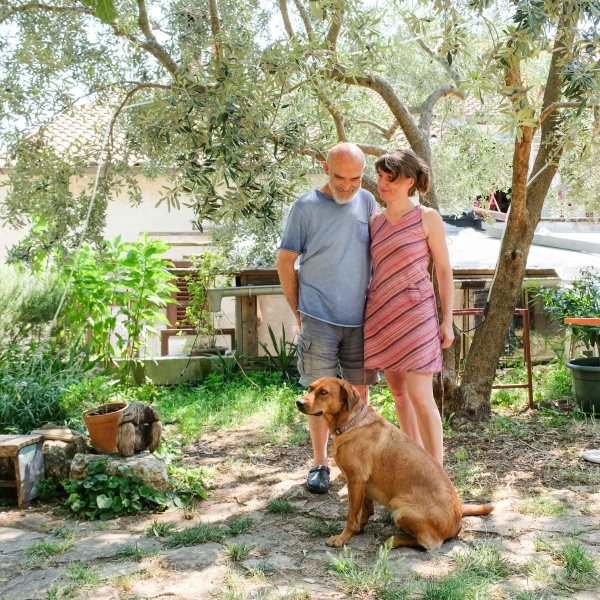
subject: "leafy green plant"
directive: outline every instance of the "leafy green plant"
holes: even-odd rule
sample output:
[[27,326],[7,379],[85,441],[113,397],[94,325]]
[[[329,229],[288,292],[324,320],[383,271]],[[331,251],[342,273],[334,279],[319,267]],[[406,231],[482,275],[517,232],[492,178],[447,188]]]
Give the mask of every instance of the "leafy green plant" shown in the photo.
[[208,497],[206,490],[206,481],[209,476],[210,469],[203,467],[189,467],[179,466],[171,461],[167,466],[169,481],[172,491],[187,500],[193,497],[198,497],[204,499]]
[[258,342],[268,356],[269,364],[281,372],[283,376],[289,379],[292,368],[292,364],[297,355],[297,345],[287,340],[285,333],[285,328],[282,322],[282,335],[278,343],[270,324],[268,327],[269,336],[270,336],[274,351],[273,353],[268,346],[262,342]]
[[225,555],[233,561],[239,561],[244,559],[248,557],[253,548],[254,547],[244,543],[239,544],[233,543],[225,543]]
[[167,543],[168,548],[174,548],[195,545],[205,543],[211,541],[221,541],[226,535],[226,531],[221,527],[210,524],[199,524],[194,526],[185,528],[179,531],[173,532]]
[[87,373],[96,366],[96,361],[89,359],[89,348],[76,344],[69,350],[59,350],[50,346],[43,349],[37,346],[26,348],[11,347],[0,362],[0,433],[26,433],[49,422],[60,424],[67,420],[68,415],[60,403],[61,398],[70,386],[81,381]]
[[58,487],[52,478],[41,478],[37,483],[37,489],[39,494],[39,498],[46,501],[54,499],[58,494]]
[[[186,327],[190,327],[196,330],[198,336],[207,339],[207,347],[204,340],[200,342],[202,347],[215,348],[218,329],[216,322],[217,313],[213,312],[208,293],[209,287],[215,287],[218,279],[229,275],[229,268],[226,258],[221,254],[207,251],[200,255],[192,257],[192,274],[185,276],[183,280],[187,282],[189,294],[189,304],[186,308],[186,317],[179,325]],[[231,284],[227,280],[226,285]]]
[[145,531],[146,536],[151,537],[168,537],[176,528],[175,524],[171,523],[164,522],[160,522],[155,519],[152,524],[147,527]]
[[244,533],[249,529],[253,522],[251,518],[247,517],[239,517],[233,519],[229,521],[228,526],[228,533],[233,536],[238,535]]
[[138,514],[142,509],[165,510],[170,507],[184,507],[183,501],[172,493],[164,493],[144,484],[140,478],[131,475],[131,469],[123,465],[119,467],[120,476],[113,475],[109,476],[104,472],[106,459],[88,465],[88,475],[85,479],[72,481],[64,481],[63,486],[69,495],[65,504],[72,512],[90,519],[106,520],[129,514]]
[[[569,285],[561,285],[556,288],[541,289],[536,298],[544,302],[544,311],[550,319],[556,321],[564,327],[564,318],[600,318],[600,274],[594,268],[582,268],[578,277]],[[587,326],[569,325],[573,338],[585,344],[586,348],[592,349],[600,344],[600,326]]]
[[60,404],[71,419],[81,421],[85,411],[113,401],[113,397],[117,390],[116,386],[117,382],[111,380],[107,377],[103,376],[95,376],[97,377],[83,379],[81,382],[71,385],[60,399]]

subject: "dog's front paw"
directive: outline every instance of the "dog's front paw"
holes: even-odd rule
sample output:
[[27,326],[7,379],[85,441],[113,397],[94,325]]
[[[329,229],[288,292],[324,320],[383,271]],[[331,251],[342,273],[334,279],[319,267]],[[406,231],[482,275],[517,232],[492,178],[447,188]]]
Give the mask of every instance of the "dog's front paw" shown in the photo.
[[326,542],[327,546],[334,547],[338,548],[343,546],[347,541],[342,535],[334,535],[329,538]]

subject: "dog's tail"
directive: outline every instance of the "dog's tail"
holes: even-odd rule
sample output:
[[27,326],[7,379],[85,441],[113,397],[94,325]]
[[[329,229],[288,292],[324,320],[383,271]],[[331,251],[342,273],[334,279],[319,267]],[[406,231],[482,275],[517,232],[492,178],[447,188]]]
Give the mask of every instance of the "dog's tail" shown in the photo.
[[478,505],[462,504],[462,516],[480,516],[489,514],[493,511],[495,507],[491,505]]

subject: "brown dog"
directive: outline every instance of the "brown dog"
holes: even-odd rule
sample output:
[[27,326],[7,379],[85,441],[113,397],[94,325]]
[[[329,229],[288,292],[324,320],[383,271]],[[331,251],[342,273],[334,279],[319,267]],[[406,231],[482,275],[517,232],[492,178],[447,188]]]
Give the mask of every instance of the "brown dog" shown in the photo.
[[393,537],[393,547],[405,546],[432,549],[438,548],[447,540],[456,537],[461,529],[463,515],[488,515],[494,507],[462,504],[449,477],[441,466],[423,449],[362,401],[356,388],[337,378],[323,378],[310,385],[308,394],[296,402],[298,410],[308,415],[323,416],[335,438],[332,444],[332,455],[346,480],[348,488],[348,514],[346,526],[341,534],[328,538],[327,545],[341,547],[356,533],[363,530],[373,512],[374,501],[383,505],[391,512],[397,525],[415,537],[399,535]]

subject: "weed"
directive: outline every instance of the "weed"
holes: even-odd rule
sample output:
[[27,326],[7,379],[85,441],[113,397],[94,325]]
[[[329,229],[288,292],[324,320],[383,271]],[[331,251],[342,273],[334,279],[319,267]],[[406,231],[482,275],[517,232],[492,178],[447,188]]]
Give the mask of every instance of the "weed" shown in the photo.
[[99,522],[94,526],[94,530],[97,531],[103,531],[107,529],[108,528],[108,524],[104,522]]
[[467,548],[465,552],[454,555],[455,564],[460,571],[471,574],[476,577],[492,580],[502,579],[508,575],[508,564],[506,560],[501,558],[500,553],[498,549],[487,544],[483,544],[478,546],[471,546]]
[[209,524],[199,524],[182,530],[173,532],[167,542],[167,547],[172,548],[195,545],[205,543],[211,541],[221,541],[225,535],[224,531],[221,527]]
[[58,487],[52,478],[41,478],[37,483],[37,490],[38,490],[40,499],[46,501],[53,500],[58,494]]
[[545,540],[537,536],[534,540],[534,546],[537,551],[544,551],[549,552],[554,559],[562,563],[563,567],[560,571],[555,574],[555,578],[559,584],[566,584],[576,587],[582,587],[598,580],[598,574],[596,568],[594,559],[577,540],[573,539]]
[[267,507],[267,511],[273,513],[288,513],[293,511],[294,507],[286,500],[281,500],[275,499],[277,500],[272,500],[268,502]]
[[517,592],[515,595],[515,600],[539,600],[543,598],[543,594],[539,594],[535,592],[531,591],[520,591],[522,592]]
[[328,522],[320,520],[312,522],[309,528],[309,532],[314,536],[321,537],[327,537],[341,533],[343,528],[340,522]]
[[232,519],[228,524],[228,533],[233,536],[238,535],[244,533],[249,529],[252,524],[252,519],[248,517],[243,517]]
[[550,497],[538,495],[518,501],[518,511],[523,514],[538,517],[546,516],[561,517],[565,516],[565,508],[564,504]]
[[225,555],[233,561],[239,561],[244,559],[248,557],[253,547],[244,543],[239,544],[231,543],[227,543],[225,549]]
[[71,563],[67,572],[67,576],[69,580],[69,584],[61,593],[61,598],[70,598],[75,596],[84,588],[94,588],[100,584],[100,579],[95,569],[80,563]]
[[395,524],[395,520],[393,515],[389,510],[385,509],[382,515],[382,519],[383,523],[390,525],[391,525]]
[[64,539],[60,542],[50,541],[43,541],[32,545],[24,551],[25,555],[29,557],[34,557],[47,558],[61,553],[71,548],[74,544],[74,537],[72,533],[70,535],[66,535]]
[[436,579],[431,579],[426,582],[424,593],[424,597],[428,600],[455,600],[478,599],[482,597],[482,583],[470,574],[462,572],[458,572]]
[[302,600],[311,598],[309,592],[305,589],[298,589],[294,587],[292,588],[288,588],[285,592],[280,595],[278,600]]
[[455,452],[454,455],[458,461],[466,461],[468,458],[468,454],[467,450],[463,447],[459,447]]
[[158,550],[152,549],[138,548],[136,544],[136,546],[125,546],[119,549],[115,555],[116,560],[134,560],[137,562],[141,562],[144,558],[153,557],[158,555]]
[[174,531],[176,527],[173,523],[159,522],[155,519],[152,524],[147,527],[145,531],[146,536],[151,537],[167,537]]
[[346,550],[340,554],[337,558],[333,557],[333,559],[329,566],[332,573],[340,582],[348,594],[352,596],[357,595],[374,595],[388,585],[391,580],[391,575],[388,568],[388,555],[391,548],[391,544],[387,543],[380,547],[377,559],[374,564],[360,567],[356,564],[353,554]]
[[58,600],[59,598],[58,594],[59,592],[58,586],[55,584],[48,589],[44,597],[44,600]]

